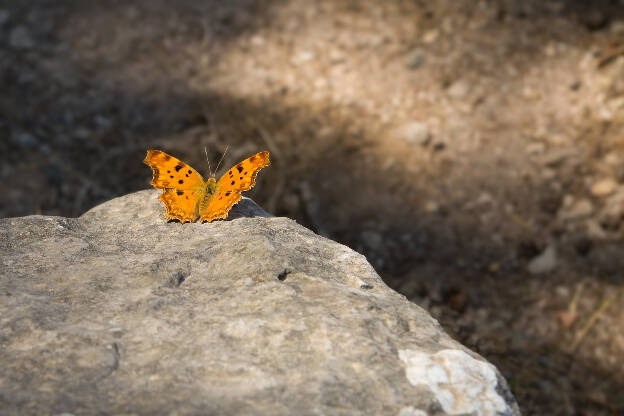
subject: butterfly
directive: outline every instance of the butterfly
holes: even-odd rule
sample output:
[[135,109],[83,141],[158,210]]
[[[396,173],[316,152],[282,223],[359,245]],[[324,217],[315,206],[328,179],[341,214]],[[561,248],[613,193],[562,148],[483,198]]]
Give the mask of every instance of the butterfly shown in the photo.
[[149,149],[143,162],[153,169],[153,177],[150,184],[164,192],[158,198],[164,203],[166,210],[166,218],[178,220],[182,222],[193,222],[199,219],[203,222],[227,217],[230,210],[242,197],[241,192],[251,189],[255,184],[255,178],[260,169],[270,165],[269,152],[264,150],[242,161],[231,168],[217,181],[213,172],[206,181],[194,168],[178,159],[159,150]]

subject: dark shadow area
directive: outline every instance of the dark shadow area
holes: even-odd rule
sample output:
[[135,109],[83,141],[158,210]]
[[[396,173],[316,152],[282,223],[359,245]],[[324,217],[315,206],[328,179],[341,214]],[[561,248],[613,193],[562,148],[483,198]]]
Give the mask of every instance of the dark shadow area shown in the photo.
[[[624,119],[584,118],[571,128],[565,115],[572,99],[589,102],[592,79],[551,73],[558,60],[569,59],[578,67],[587,60],[587,73],[622,40],[609,30],[624,18],[618,1],[566,1],[406,2],[322,2],[313,6],[285,1],[171,1],[132,2],[30,1],[0,3],[0,75],[0,158],[7,197],[0,202],[0,216],[35,214],[75,216],[108,199],[147,187],[152,173],[142,162],[148,148],[162,149],[206,174],[205,147],[215,162],[229,144],[226,167],[264,148],[271,152],[272,166],[264,170],[249,195],[271,213],[287,216],[366,255],[389,285],[428,309],[456,338],[494,362],[508,379],[525,414],[618,414],[624,410],[623,352],[610,345],[610,362],[593,353],[607,338],[624,330],[617,320],[623,303],[618,299],[598,329],[575,352],[568,349],[581,323],[569,329],[558,324],[558,313],[568,308],[580,283],[585,284],[578,320],[584,323],[604,295],[622,286],[623,213],[612,190],[609,204],[587,190],[589,182],[609,174],[622,184],[624,169],[605,170],[607,156],[621,157]],[[534,275],[526,266],[553,244],[557,249],[557,267]],[[400,133],[411,120],[425,120],[431,131],[417,144]],[[605,93],[619,99],[624,90],[615,80]],[[567,94],[562,104],[553,100],[559,92],[558,80]],[[326,95],[314,96],[314,92],[339,79]],[[413,89],[414,104],[400,94]],[[317,32],[330,34],[327,40],[311,38]],[[543,121],[538,106],[539,98],[545,101]],[[534,133],[541,122],[547,133]],[[249,82],[267,72],[266,80]],[[374,84],[388,81],[376,92]]]

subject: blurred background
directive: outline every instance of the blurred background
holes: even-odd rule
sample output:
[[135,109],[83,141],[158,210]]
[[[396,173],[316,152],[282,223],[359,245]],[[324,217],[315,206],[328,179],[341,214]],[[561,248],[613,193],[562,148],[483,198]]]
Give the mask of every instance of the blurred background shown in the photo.
[[493,362],[507,378],[524,414],[605,415],[624,412],[624,1],[508,0],[333,0],[188,0],[168,1],[0,0],[0,174],[3,183],[0,216],[49,215],[78,216],[99,203],[149,186],[152,171],[142,163],[147,148],[163,149],[206,173],[205,146],[214,163],[229,144],[225,167],[265,148],[272,153],[273,166],[262,171],[250,196],[273,214],[291,217],[318,233],[345,244],[366,255],[387,284],[430,311],[455,338]]

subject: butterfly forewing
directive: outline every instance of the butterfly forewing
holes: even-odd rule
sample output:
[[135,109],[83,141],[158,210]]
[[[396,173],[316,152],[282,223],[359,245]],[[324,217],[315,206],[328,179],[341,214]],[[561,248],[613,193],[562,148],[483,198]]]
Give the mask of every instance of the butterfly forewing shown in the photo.
[[166,210],[166,218],[177,219],[182,222],[195,221],[198,216],[198,205],[204,184],[203,179],[199,173],[187,164],[172,156],[158,150],[148,150],[144,163],[151,167],[153,171],[153,177],[151,183],[155,188],[163,189],[163,193],[158,198],[164,203]]
[[150,166],[153,171],[153,178],[150,183],[155,187],[161,189],[192,190],[198,190],[203,186],[204,181],[201,175],[195,170],[187,164],[172,156],[158,150],[148,150],[144,163]]
[[260,169],[270,165],[269,154],[268,150],[256,154],[242,161],[234,166],[225,173],[221,177],[217,183],[217,192],[232,190],[245,191],[251,189],[255,184],[255,179]]

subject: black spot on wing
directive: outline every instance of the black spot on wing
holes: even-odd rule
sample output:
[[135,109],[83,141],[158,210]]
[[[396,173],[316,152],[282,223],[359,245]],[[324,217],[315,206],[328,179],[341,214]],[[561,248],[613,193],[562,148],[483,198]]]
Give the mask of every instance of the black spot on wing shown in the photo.
[[175,166],[175,170],[178,172],[185,166],[183,165],[179,164]]
[[231,193],[231,191],[227,191],[226,194],[226,196],[229,196]]
[[234,179],[231,183],[231,185],[234,185],[235,183]]
[[177,190],[176,192],[178,196],[179,194],[179,196],[184,194],[184,191]]
[[237,169],[239,173],[243,171],[243,168],[240,164],[236,166],[236,170]]
[[185,182],[183,180],[179,180],[178,182],[179,184],[183,184]]

